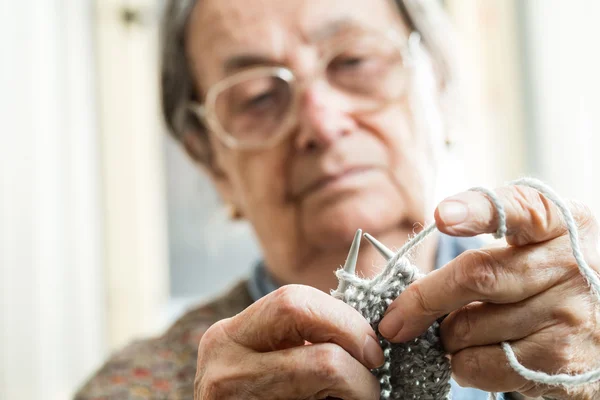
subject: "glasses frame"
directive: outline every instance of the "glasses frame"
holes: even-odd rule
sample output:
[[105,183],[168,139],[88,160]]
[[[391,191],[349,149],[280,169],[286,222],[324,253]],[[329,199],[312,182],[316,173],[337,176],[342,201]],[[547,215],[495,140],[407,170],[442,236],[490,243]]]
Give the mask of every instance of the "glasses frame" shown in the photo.
[[[344,50],[350,40],[346,40],[330,49],[320,58],[318,66],[312,77],[299,80],[291,68],[279,66],[264,66],[252,67],[224,78],[211,86],[207,91],[203,102],[190,101],[187,107],[227,148],[239,150],[259,150],[272,148],[292,133],[291,127],[297,120],[297,108],[298,100],[306,86],[325,75],[327,66],[332,59]],[[292,99],[290,105],[290,109],[276,133],[269,138],[261,142],[247,143],[240,141],[228,132],[217,119],[215,109],[217,97],[224,91],[239,83],[250,79],[269,76],[276,77],[290,84],[292,91]],[[408,39],[402,37],[394,30],[382,32],[363,30],[367,33],[384,38],[394,43],[397,47],[402,57],[403,67],[408,70],[412,65],[411,56],[414,51],[410,50],[416,41],[417,45],[420,39],[418,32],[411,32]],[[385,101],[379,106],[368,111],[370,113],[378,111],[402,99],[406,93],[405,89],[397,98]],[[360,114],[359,110],[353,114]]]

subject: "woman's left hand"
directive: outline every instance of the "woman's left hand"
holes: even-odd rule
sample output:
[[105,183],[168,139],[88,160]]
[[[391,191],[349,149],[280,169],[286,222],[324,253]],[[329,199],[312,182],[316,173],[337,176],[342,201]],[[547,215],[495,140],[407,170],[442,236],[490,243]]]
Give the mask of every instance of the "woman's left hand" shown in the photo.
[[[558,399],[600,399],[600,382],[569,388],[537,384],[525,379],[511,368],[499,343],[509,341],[519,362],[528,368],[552,374],[561,373],[577,374],[600,368],[600,305],[577,267],[564,221],[555,205],[532,188],[508,185],[495,191],[506,208],[507,246],[466,252],[451,262],[410,285],[389,307],[379,327],[380,333],[394,342],[408,341],[423,333],[435,320],[447,314],[440,327],[442,341],[451,358],[453,376],[460,385],[496,392],[518,392],[529,397],[546,396]],[[442,201],[436,210],[435,219],[440,231],[455,236],[468,236],[496,232],[498,225],[495,208],[486,195],[478,192],[465,192]],[[579,230],[581,250],[588,264],[595,271],[600,271],[599,226],[589,209],[577,203],[569,203]]]

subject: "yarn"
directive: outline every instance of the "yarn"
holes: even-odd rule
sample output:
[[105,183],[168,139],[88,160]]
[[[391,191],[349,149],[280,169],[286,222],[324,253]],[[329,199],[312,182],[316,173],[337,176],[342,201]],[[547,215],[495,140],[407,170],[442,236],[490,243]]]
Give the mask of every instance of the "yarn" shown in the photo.
[[[434,322],[425,333],[407,343],[391,343],[379,334],[378,326],[387,308],[411,283],[424,276],[415,265],[410,262],[407,256],[411,250],[438,228],[433,223],[406,243],[388,262],[382,272],[371,279],[363,279],[356,276],[353,271],[340,269],[335,272],[341,284],[336,291],[332,291],[333,296],[345,302],[360,312],[371,325],[377,334],[386,359],[383,366],[371,371],[379,380],[381,388],[380,399],[444,400],[451,398],[450,387],[451,370],[449,361],[444,352],[439,335],[439,321]],[[594,296],[600,301],[600,278],[586,262],[581,251],[576,223],[571,212],[563,200],[550,188],[538,180],[530,178],[523,178],[510,184],[530,187],[536,190],[556,205],[562,215],[567,228],[573,254],[580,272],[584,277]],[[502,342],[501,346],[511,367],[525,379],[538,383],[552,385],[575,386],[600,380],[600,368],[592,371],[576,375],[562,374],[551,375],[540,371],[531,370],[520,363],[508,342]],[[494,205],[497,213],[498,228],[493,237],[502,238],[507,234],[506,214],[500,199],[493,191],[478,187],[470,190],[484,193]],[[496,399],[496,393],[490,393],[490,399]]]
[[377,333],[385,358],[384,365],[372,371],[379,381],[381,388],[380,399],[420,399],[427,400],[450,399],[450,384],[451,372],[449,359],[445,355],[439,335],[439,325],[436,321],[425,333],[410,342],[402,343],[391,343],[379,334],[378,326],[388,306],[413,282],[424,275],[404,256],[436,228],[435,226],[430,226],[410,241],[390,260],[382,273],[370,280],[361,278],[340,268],[336,273],[341,285],[332,295],[342,300],[360,312],[366,319]]

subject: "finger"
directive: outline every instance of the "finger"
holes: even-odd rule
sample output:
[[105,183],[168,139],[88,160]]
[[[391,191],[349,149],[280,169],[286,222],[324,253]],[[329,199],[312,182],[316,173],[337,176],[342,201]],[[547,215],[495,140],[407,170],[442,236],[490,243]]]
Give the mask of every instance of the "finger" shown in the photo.
[[316,343],[332,342],[340,346],[367,367],[374,368],[383,364],[384,356],[375,333],[363,316],[350,306],[314,288],[298,285],[289,285],[281,288],[253,304],[240,314],[229,320],[225,327],[226,332],[233,340],[242,345],[263,352],[303,345],[305,341]]
[[[565,233],[566,227],[558,208],[548,199],[533,188],[515,185],[497,188],[495,192],[504,208],[506,215],[507,240],[509,244],[521,246],[530,243],[537,243],[557,237]],[[498,231],[498,214],[496,208],[490,198],[484,193],[472,191],[467,191],[446,199],[439,204],[435,212],[436,225],[442,232],[455,236],[473,236],[484,233],[492,233]]]
[[[517,373],[508,363],[506,354],[500,345],[490,345],[492,346],[473,347],[462,350],[451,357],[451,365],[454,379],[461,387],[472,387],[491,392],[518,392],[529,397],[538,397],[548,392],[548,386],[527,380]],[[552,350],[543,349],[533,341],[521,340],[510,344],[519,361],[529,369],[551,373],[548,369],[553,365],[550,354]]]
[[578,273],[568,249],[564,244],[567,238],[559,238],[545,244],[523,248],[495,248],[467,251],[440,269],[432,272],[411,284],[388,308],[379,326],[379,332],[393,342],[401,342],[410,340],[421,334],[437,319],[475,301],[480,301],[505,304],[519,302],[548,289],[559,282],[570,279]]
[[322,399],[328,396],[352,400],[365,399],[379,400],[379,383],[373,374],[340,346],[330,343],[296,347],[267,353],[230,353],[224,355],[226,361],[217,366],[199,372],[195,382],[196,399],[210,398],[223,399],[258,398],[283,399]]
[[331,343],[302,346],[302,347],[267,353],[265,357],[256,356],[262,365],[269,364],[269,370],[262,372],[258,378],[265,391],[260,394],[274,398],[293,398],[304,399],[308,398],[323,399],[329,397],[352,400],[360,400],[367,399],[378,400],[380,396],[380,387],[377,378],[365,367],[341,347]]
[[517,303],[505,304],[499,304],[476,302],[467,305],[458,310],[451,313],[444,319],[440,326],[440,335],[444,348],[447,353],[453,354],[466,348],[490,345],[506,341],[517,340],[528,336],[555,323],[552,313],[556,302],[555,291],[551,289],[549,291]]
[[506,356],[499,344],[490,346],[470,347],[452,355],[451,360],[452,376],[459,385],[463,387],[472,387],[491,392],[515,392],[524,387],[528,383],[525,379],[512,370],[506,360]]

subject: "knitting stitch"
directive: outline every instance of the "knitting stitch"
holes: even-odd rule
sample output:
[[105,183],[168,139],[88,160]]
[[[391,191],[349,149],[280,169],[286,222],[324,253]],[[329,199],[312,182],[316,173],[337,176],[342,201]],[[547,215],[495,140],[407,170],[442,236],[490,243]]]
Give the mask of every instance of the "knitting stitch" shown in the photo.
[[[372,371],[379,380],[381,387],[380,399],[446,400],[451,398],[450,387],[451,370],[449,361],[445,356],[439,335],[439,322],[435,322],[427,331],[417,338],[407,343],[390,343],[378,333],[378,326],[388,306],[411,284],[422,276],[418,268],[409,261],[407,254],[437,228],[432,224],[405,244],[388,262],[383,271],[373,279],[362,279],[356,276],[353,271],[341,269],[335,272],[341,284],[337,290],[332,292],[333,296],[345,302],[360,312],[378,334],[380,344],[384,352],[385,362],[383,366]],[[573,217],[568,207],[548,186],[535,179],[525,178],[511,183],[534,188],[555,204],[563,216],[569,235],[574,257],[581,273],[590,287],[593,295],[600,301],[600,278],[587,264],[580,249],[577,228]],[[562,374],[552,375],[528,369],[519,362],[511,347],[506,341],[502,345],[510,366],[523,377],[531,381],[552,385],[574,386],[596,381],[600,379],[600,369],[577,375]],[[485,188],[474,188],[470,190],[483,192],[495,206],[497,214],[498,228],[494,236],[498,238],[504,237],[507,231],[504,207],[495,193]],[[496,399],[496,394],[491,392],[490,399]]]
[[[439,336],[439,325],[436,321],[426,332],[412,341],[405,343],[391,343],[378,333],[379,340],[384,352],[385,362],[383,366],[373,370],[381,385],[381,399],[414,399],[431,400],[450,399],[450,380],[451,376],[450,363],[444,352]],[[429,233],[434,230],[430,227],[411,241],[391,259],[383,273],[371,280],[361,279],[343,270],[336,271],[338,278],[349,286],[341,291],[332,292],[333,296],[342,300],[360,312],[367,320],[377,333],[379,324],[387,308],[409,285],[422,276],[417,267],[410,263],[405,254]]]

